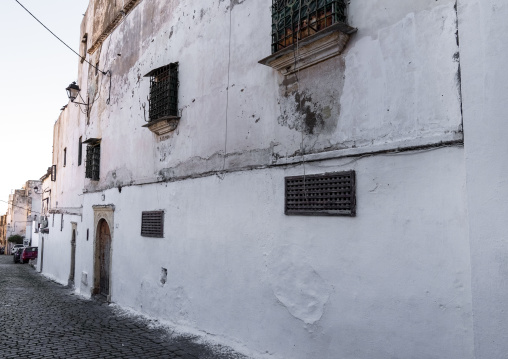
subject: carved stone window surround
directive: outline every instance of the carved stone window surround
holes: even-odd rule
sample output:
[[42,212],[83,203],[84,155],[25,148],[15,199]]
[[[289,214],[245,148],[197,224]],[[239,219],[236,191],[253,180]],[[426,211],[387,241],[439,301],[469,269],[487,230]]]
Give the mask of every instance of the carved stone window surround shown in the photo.
[[340,55],[348,42],[351,35],[358,30],[344,23],[337,23],[301,40],[294,44],[267,57],[259,61],[259,63],[271,67],[285,75],[291,74],[299,70],[309,67],[333,57]]

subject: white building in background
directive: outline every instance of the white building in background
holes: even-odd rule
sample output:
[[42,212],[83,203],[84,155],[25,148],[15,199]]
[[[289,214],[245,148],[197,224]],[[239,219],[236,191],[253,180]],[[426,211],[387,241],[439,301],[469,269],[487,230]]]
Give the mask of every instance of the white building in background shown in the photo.
[[[36,192],[42,182],[35,180],[28,180],[21,189],[13,190],[13,193],[9,195],[8,206],[6,217],[7,226],[6,237],[8,238],[12,235],[19,235],[24,237],[24,244],[27,246],[32,245],[37,247],[38,239],[38,234],[36,230],[38,218],[40,214],[41,202],[41,194]],[[9,253],[13,244],[9,243]]]
[[41,185],[41,181],[37,180],[28,180],[23,187],[24,195],[27,199],[26,211],[26,215],[25,226],[26,224],[25,234],[26,244],[33,246],[38,246],[39,241],[38,224],[40,215],[41,201],[41,194],[39,190]]
[[[249,350],[267,358],[458,358],[504,358],[508,350],[508,303],[506,220],[508,203],[506,149],[507,128],[504,111],[508,83],[506,38],[508,9],[500,0],[397,0],[381,3],[364,0],[351,0],[345,16],[342,1],[301,1],[308,9],[290,1],[246,0],[130,1],[91,0],[81,27],[81,51],[87,60],[79,63],[77,86],[82,90],[76,100],[90,106],[68,104],[54,126],[53,176],[43,179],[43,202],[48,224],[41,239],[44,259],[42,272],[63,283],[73,283],[77,292],[86,296],[100,294],[119,305],[208,334],[225,343],[241,343]],[[285,27],[285,19],[298,19],[295,26]]]

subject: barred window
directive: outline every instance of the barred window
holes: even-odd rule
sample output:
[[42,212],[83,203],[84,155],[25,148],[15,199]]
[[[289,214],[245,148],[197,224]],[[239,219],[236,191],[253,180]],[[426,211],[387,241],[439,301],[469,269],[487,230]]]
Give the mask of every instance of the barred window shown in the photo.
[[145,77],[150,77],[149,115],[149,121],[156,121],[166,119],[178,118],[178,63],[171,63],[171,64],[155,69],[146,74]]
[[272,54],[293,44],[297,41],[314,34],[323,29],[339,22],[346,23],[347,19],[347,13],[345,0],[272,0]]
[[82,137],[79,137],[78,154],[78,166],[80,166],[82,162]]
[[56,181],[56,165],[52,165],[51,170],[51,181]]
[[95,181],[98,181],[100,177],[100,142],[95,142],[87,146],[86,156],[86,160],[85,177]]

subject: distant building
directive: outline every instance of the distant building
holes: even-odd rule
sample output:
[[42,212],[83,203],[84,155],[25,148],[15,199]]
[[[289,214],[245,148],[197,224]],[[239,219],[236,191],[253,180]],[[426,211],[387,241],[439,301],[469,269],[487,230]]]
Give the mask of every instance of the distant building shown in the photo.
[[508,267],[505,223],[508,216],[508,163],[505,158],[508,129],[506,119],[508,7],[495,0],[427,0],[378,2],[367,0],[344,1],[224,0],[117,1],[91,0],[81,26],[81,55],[76,83],[67,87],[72,98],[84,105],[66,107],[54,125],[52,173],[43,179],[42,212],[47,222],[41,240],[44,259],[42,272],[88,297],[101,294],[109,301],[193,330],[209,333],[225,343],[241,343],[264,358],[319,359],[426,358],[471,359],[503,358],[508,352]]
[[[19,235],[24,237],[24,244],[28,246],[32,244],[32,240],[38,241],[38,235],[35,230],[37,226],[34,222],[38,222],[38,218],[40,214],[41,202],[41,195],[38,191],[41,185],[41,182],[36,180],[31,180],[26,182],[22,189],[14,190],[12,194],[9,195],[8,208],[6,216],[7,227],[6,234],[7,238],[13,235]],[[11,243],[9,249],[13,246]]]
[[6,238],[7,232],[7,215],[3,215],[1,216],[0,217],[0,247],[8,248],[7,247],[7,236]]
[[[7,215],[7,238],[13,235],[20,235],[26,239],[27,209],[28,207],[28,198],[25,194],[25,189],[12,190],[14,191],[9,195]],[[9,251],[13,244],[9,242]]]
[[32,246],[38,246],[39,236],[38,225],[40,217],[41,201],[41,188],[42,182],[39,180],[28,180],[23,187],[25,192],[24,194],[27,198],[27,203],[26,226],[25,236],[28,244]]

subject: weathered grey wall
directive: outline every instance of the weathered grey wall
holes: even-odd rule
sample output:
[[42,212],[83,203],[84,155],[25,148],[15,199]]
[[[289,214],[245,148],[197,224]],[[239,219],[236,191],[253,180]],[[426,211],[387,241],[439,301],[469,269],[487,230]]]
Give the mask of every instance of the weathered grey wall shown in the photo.
[[506,105],[508,92],[508,74],[505,63],[508,56],[506,44],[508,5],[505,1],[487,0],[458,1],[461,56],[464,102],[464,119],[466,154],[469,222],[469,236],[471,245],[473,300],[475,323],[475,342],[476,358],[483,359],[506,358],[508,351],[508,305],[506,299],[508,295],[508,246],[506,231],[506,219],[508,215],[508,189],[506,181],[508,174],[508,165],[506,161],[508,129],[506,122]]
[[[103,44],[100,64],[113,72],[111,106],[105,105],[110,80],[91,69],[87,80],[90,89],[100,86],[91,94],[101,93],[101,100],[94,103],[88,133],[93,137],[102,137],[105,154],[122,153],[104,164],[105,175],[98,184],[89,189],[109,188],[134,182],[155,181],[159,176],[169,180],[181,177],[196,176],[216,171],[258,167],[300,158],[301,154],[326,152],[333,156],[339,151],[354,148],[368,153],[375,146],[394,148],[460,139],[462,128],[454,1],[419,1],[411,6],[395,1],[378,8],[358,2],[351,6],[351,24],[359,28],[343,55],[285,78],[275,71],[256,62],[270,52],[270,2],[245,1],[232,6],[226,1],[212,1],[206,7],[199,1],[173,2],[142,2]],[[180,108],[182,116],[177,132],[159,138],[140,126],[144,124],[143,105],[147,105],[148,81],[143,76],[152,69],[176,61],[180,64]],[[133,141],[123,141],[127,136]]]

